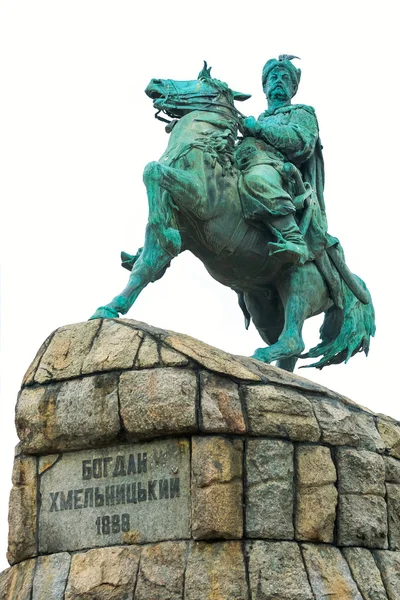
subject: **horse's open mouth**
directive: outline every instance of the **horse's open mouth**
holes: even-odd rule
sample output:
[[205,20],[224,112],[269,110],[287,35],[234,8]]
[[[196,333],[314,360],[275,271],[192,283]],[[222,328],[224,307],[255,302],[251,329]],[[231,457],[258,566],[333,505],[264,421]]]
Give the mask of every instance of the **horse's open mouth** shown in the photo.
[[146,90],[146,94],[153,100],[161,99],[163,96],[164,95],[156,90],[147,88]]
[[146,94],[153,100],[153,108],[157,109],[161,109],[164,107],[164,103],[166,98],[165,94],[153,89],[149,89],[151,90],[146,90]]
[[146,95],[152,99],[152,100],[156,100],[163,97],[164,95],[162,91],[160,91],[161,85],[161,80],[154,80],[153,78],[145,90]]

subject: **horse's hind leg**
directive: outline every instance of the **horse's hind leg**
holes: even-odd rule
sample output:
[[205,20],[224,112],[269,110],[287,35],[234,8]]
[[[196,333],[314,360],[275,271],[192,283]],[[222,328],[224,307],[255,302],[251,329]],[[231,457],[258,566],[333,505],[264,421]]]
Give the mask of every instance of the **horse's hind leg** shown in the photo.
[[277,366],[282,369],[291,372],[293,372],[298,359],[297,355],[292,357],[279,359],[276,366]]
[[290,297],[284,302],[285,324],[277,342],[266,348],[260,348],[254,353],[253,357],[263,362],[270,363],[276,361],[280,363],[277,365],[286,370],[293,370],[295,363],[292,359],[299,356],[303,351],[305,346],[302,337],[302,330],[305,319],[310,315],[310,306],[307,300],[299,295],[294,297]]
[[304,342],[302,336],[302,332],[304,321],[311,316],[320,312],[320,307],[324,307],[329,299],[327,288],[319,273],[313,264],[308,264],[300,268],[290,270],[277,286],[284,309],[284,325],[277,342],[266,348],[257,349],[253,357],[268,363],[278,361],[278,366],[287,370],[293,370],[298,357],[304,350]]
[[162,248],[153,230],[149,227],[147,227],[144,247],[132,269],[128,284],[121,293],[114,298],[110,303],[97,309],[91,319],[100,318],[115,318],[122,314],[126,314],[137,298],[142,290],[146,287],[148,283],[153,282],[162,277],[172,258],[168,252]]

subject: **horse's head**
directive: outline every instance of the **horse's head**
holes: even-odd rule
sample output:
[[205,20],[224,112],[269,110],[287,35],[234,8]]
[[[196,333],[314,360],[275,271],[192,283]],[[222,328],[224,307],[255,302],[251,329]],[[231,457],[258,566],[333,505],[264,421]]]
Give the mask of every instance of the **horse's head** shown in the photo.
[[179,118],[188,113],[195,110],[204,110],[209,111],[228,110],[235,113],[234,100],[243,101],[251,97],[249,95],[233,91],[224,83],[216,79],[212,78],[210,74],[211,68],[207,68],[207,64],[205,61],[203,69],[196,80],[182,81],[156,79],[152,79],[144,92],[153,100],[153,105],[158,111],[162,111],[173,118]]

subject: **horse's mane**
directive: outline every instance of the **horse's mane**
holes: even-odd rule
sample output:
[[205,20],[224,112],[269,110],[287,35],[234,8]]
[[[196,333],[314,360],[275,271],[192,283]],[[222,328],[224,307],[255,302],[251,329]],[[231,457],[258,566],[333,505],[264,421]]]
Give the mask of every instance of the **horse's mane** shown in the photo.
[[221,91],[229,95],[233,104],[233,92],[230,88],[227,83],[221,81],[211,76],[211,71],[212,67],[208,67],[205,60],[203,67],[198,76],[198,80],[203,80],[214,86],[219,91]]

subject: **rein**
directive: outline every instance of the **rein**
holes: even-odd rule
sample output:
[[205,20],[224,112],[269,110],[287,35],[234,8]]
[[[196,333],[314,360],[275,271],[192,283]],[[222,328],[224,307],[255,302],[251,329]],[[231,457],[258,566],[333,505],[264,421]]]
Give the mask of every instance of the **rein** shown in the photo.
[[155,116],[156,119],[169,124],[172,123],[172,120],[169,120],[165,118],[159,116],[160,112],[164,112],[164,114],[168,114],[166,113],[160,109],[160,110],[157,111],[154,116]]

